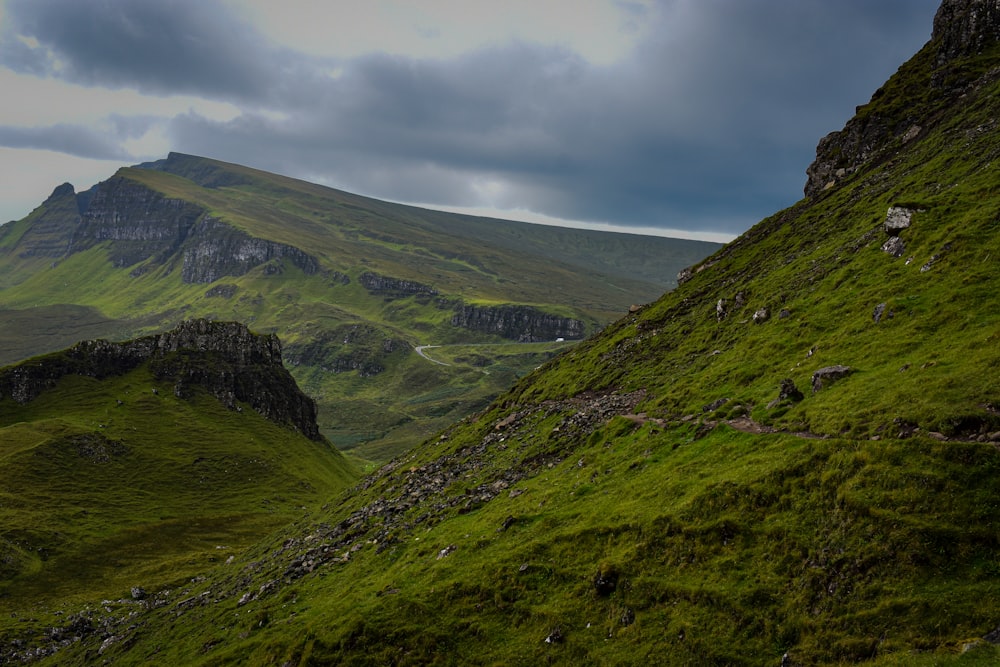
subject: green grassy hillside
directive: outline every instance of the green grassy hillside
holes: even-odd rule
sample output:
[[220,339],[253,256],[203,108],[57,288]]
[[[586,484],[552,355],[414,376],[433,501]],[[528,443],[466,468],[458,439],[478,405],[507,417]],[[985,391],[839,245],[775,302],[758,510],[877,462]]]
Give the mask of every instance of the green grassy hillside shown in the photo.
[[[10,363],[75,342],[74,333],[120,339],[163,330],[190,316],[243,321],[259,331],[280,333],[294,375],[320,403],[322,429],[336,444],[360,458],[383,461],[479,407],[538,364],[537,349],[508,354],[497,369],[460,363],[433,367],[412,352],[420,344],[496,344],[503,338],[451,324],[460,305],[495,306],[514,303],[553,315],[583,321],[585,334],[593,333],[635,304],[649,301],[674,284],[677,272],[717,248],[716,244],[556,228],[442,213],[374,200],[245,167],[174,153],[168,159],[139,168],[126,168],[100,187],[88,214],[105,222],[98,239],[81,243],[84,225],[71,186],[62,186],[28,218],[0,227],[0,363]],[[278,254],[248,268],[231,244],[240,235],[299,250],[315,260],[317,267]],[[361,278],[369,274],[418,285],[419,293],[372,291]],[[190,239],[213,220],[222,225],[198,246],[190,246]],[[201,222],[170,242],[183,215]],[[213,277],[210,281],[190,280],[192,275]],[[214,267],[191,270],[198,261]],[[344,334],[360,328],[364,336]]]
[[[213,364],[213,375],[225,374],[230,362],[181,349],[122,373],[102,361],[102,368],[91,370],[87,354],[55,353],[0,372],[4,389],[0,398],[0,610],[24,610],[121,595],[135,586],[155,589],[187,581],[213,563],[223,561],[351,483],[358,474],[328,442],[311,440],[286,425],[267,420],[251,406],[239,403],[231,410],[196,381],[181,388],[180,379],[163,374],[173,364]],[[255,400],[278,401],[260,393],[286,391],[271,369],[244,365],[237,372],[261,377]],[[47,377],[40,386],[17,381],[35,372]],[[43,387],[33,399],[17,387]],[[185,369],[180,378],[194,377]]]
[[[401,665],[994,665],[1000,662],[1000,322],[995,306],[1000,287],[1000,181],[995,167],[999,148],[1000,50],[994,39],[971,57],[941,60],[938,36],[891,79],[842,134],[822,144],[819,159],[834,165],[831,181],[697,265],[677,289],[542,365],[486,408],[440,432],[295,523],[180,589],[160,591],[145,605],[126,600],[81,609],[64,621],[41,611],[32,622],[0,619],[11,645],[57,651],[41,664],[114,664]],[[445,347],[424,350],[437,361],[473,360],[477,350]],[[37,635],[48,624],[81,639],[64,645]],[[910,225],[885,231],[890,208],[907,208]],[[862,147],[849,156],[852,137],[863,135]]]

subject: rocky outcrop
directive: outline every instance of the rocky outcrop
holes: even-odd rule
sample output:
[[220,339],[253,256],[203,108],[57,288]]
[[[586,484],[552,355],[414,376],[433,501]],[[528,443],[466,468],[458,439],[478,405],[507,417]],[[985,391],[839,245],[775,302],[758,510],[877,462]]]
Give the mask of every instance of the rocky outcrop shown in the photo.
[[[916,139],[926,133],[927,129],[938,122],[942,111],[975,86],[977,74],[974,68],[954,67],[956,61],[976,55],[1000,41],[1000,0],[944,0],[935,16],[932,38],[928,45],[900,70],[909,80],[906,101],[891,99],[890,84],[876,91],[869,104],[858,108],[856,114],[841,131],[834,132],[821,139],[817,148],[816,159],[807,169],[807,181],[803,191],[808,198],[823,192],[864,165],[876,162],[890,155],[900,146]],[[925,86],[926,94],[920,102],[912,89],[914,85]]]
[[239,409],[239,403],[248,404],[257,412],[271,421],[288,425],[313,440],[322,440],[316,421],[316,404],[299,389],[281,362],[282,354],[280,342],[275,335],[259,335],[251,332],[240,322],[185,321],[172,331],[123,342],[99,340],[81,342],[65,351],[36,358],[0,371],[0,400],[9,397],[21,404],[28,403],[69,375],[80,375],[100,379],[123,375],[146,363],[157,382],[173,383],[173,392],[177,397],[187,398],[196,387],[206,390],[231,409]]
[[952,60],[981,53],[984,49],[1000,40],[1000,0],[943,0],[934,18],[932,41],[937,45],[937,65],[943,65]]
[[372,293],[381,295],[391,298],[400,298],[410,296],[436,296],[438,291],[429,286],[413,281],[384,276],[371,272],[365,272],[359,276],[359,281],[363,287]]
[[[285,258],[308,275],[319,270],[317,259],[299,249],[292,246],[254,237],[210,215],[201,207],[180,199],[170,198],[137,182],[117,175],[101,184],[94,193],[73,237],[70,252],[80,251],[108,241],[112,263],[119,268],[131,267],[151,259],[154,264],[161,265],[180,259],[182,280],[186,283],[209,283],[225,276],[240,276],[260,265]],[[132,274],[139,275],[144,272],[137,267]]]
[[262,264],[278,259],[286,258],[306,274],[315,274],[319,268],[317,260],[296,247],[253,237],[205,214],[198,222],[189,241],[183,249],[182,280],[186,283],[209,283],[225,276],[239,276]]
[[76,252],[110,241],[110,256],[115,267],[125,268],[154,257],[161,264],[183,244],[195,223],[205,212],[200,207],[182,200],[169,198],[138,183],[116,176],[101,184],[95,193],[74,237],[71,251]]
[[559,338],[568,339],[582,339],[585,334],[585,324],[580,320],[551,314],[529,306],[509,304],[497,306],[462,305],[456,312],[451,321],[452,325],[521,342],[532,342],[551,341]]

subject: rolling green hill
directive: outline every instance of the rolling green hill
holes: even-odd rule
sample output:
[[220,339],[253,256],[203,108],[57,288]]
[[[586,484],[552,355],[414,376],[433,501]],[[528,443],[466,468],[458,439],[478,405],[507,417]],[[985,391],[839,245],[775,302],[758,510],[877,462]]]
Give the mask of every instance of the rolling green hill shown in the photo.
[[123,589],[173,586],[199,574],[208,564],[223,561],[353,482],[358,474],[316,429],[314,404],[297,387],[282,365],[276,339],[252,335],[239,325],[193,321],[182,324],[177,330],[124,344],[89,342],[0,370],[0,609],[21,609],[114,595]]
[[[1000,123],[1000,11],[994,1],[944,0],[931,41],[893,76],[841,131],[822,139],[803,201],[770,217],[686,273],[678,288],[612,324],[524,377],[486,408],[449,426],[301,519],[181,587],[154,591],[145,602],[128,598],[33,610],[30,617],[0,618],[7,660],[41,655],[40,664],[427,665],[996,665],[1000,660],[1000,320],[996,306],[1000,283]],[[445,363],[476,351],[444,347],[425,350]]]
[[[78,194],[66,183],[28,217],[0,228],[0,363],[11,363],[91,337],[124,338],[163,330],[190,316],[242,321],[258,331],[280,333],[293,375],[319,403],[322,429],[337,445],[361,457],[382,461],[482,405],[559,348],[554,339],[577,340],[609,323],[635,303],[649,302],[675,283],[676,273],[719,247],[710,243],[567,229],[456,215],[383,202],[232,164],[174,153],[164,160],[123,170],[91,191]],[[413,353],[422,344],[492,344],[514,341],[549,342],[550,350],[505,348],[502,358],[480,351],[477,364],[433,365]]]

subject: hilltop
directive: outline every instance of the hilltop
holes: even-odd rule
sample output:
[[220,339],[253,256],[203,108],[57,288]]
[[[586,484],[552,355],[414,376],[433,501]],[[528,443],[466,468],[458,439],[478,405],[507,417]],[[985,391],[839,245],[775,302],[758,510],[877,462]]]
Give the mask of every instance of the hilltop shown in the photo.
[[[278,665],[490,664],[991,665],[1000,661],[1000,407],[1000,317],[995,306],[1000,283],[1000,187],[996,167],[1000,152],[1000,4],[995,0],[944,0],[929,43],[899,69],[843,129],[821,140],[802,201],[763,220],[734,242],[684,271],[678,287],[530,372],[486,408],[451,425],[295,523],[180,588],[161,590],[144,603],[126,599],[76,609],[72,620],[47,616],[6,626],[10,658],[48,655],[48,665],[91,662]],[[57,627],[60,639],[37,637],[47,623]]]
[[[25,219],[0,227],[0,363],[12,363],[92,337],[120,339],[162,331],[190,317],[237,320],[282,337],[287,365],[301,386],[319,402],[321,430],[338,445],[368,459],[384,460],[477,408],[556,351],[600,329],[634,304],[648,302],[676,283],[677,271],[717,249],[717,244],[557,228],[450,214],[383,202],[241,166],[173,152],[163,160],[124,169],[84,193],[65,183]],[[419,345],[449,345],[443,365],[430,363],[413,352]]]
[[175,330],[123,343],[94,340],[0,370],[0,608],[24,610],[43,605],[111,596],[134,587],[162,588],[195,576],[207,565],[226,558],[301,515],[302,507],[315,505],[353,482],[358,474],[317,430],[315,403],[300,391],[282,364],[278,338],[253,334],[240,324],[197,320],[184,322]]

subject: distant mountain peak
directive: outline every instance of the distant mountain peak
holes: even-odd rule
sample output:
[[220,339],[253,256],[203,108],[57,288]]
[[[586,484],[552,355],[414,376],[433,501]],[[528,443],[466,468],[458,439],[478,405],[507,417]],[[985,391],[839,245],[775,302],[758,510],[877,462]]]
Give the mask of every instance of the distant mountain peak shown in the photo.
[[45,203],[52,202],[50,201],[61,199],[68,196],[75,196],[76,192],[74,187],[70,182],[65,182],[55,188],[48,198]]

